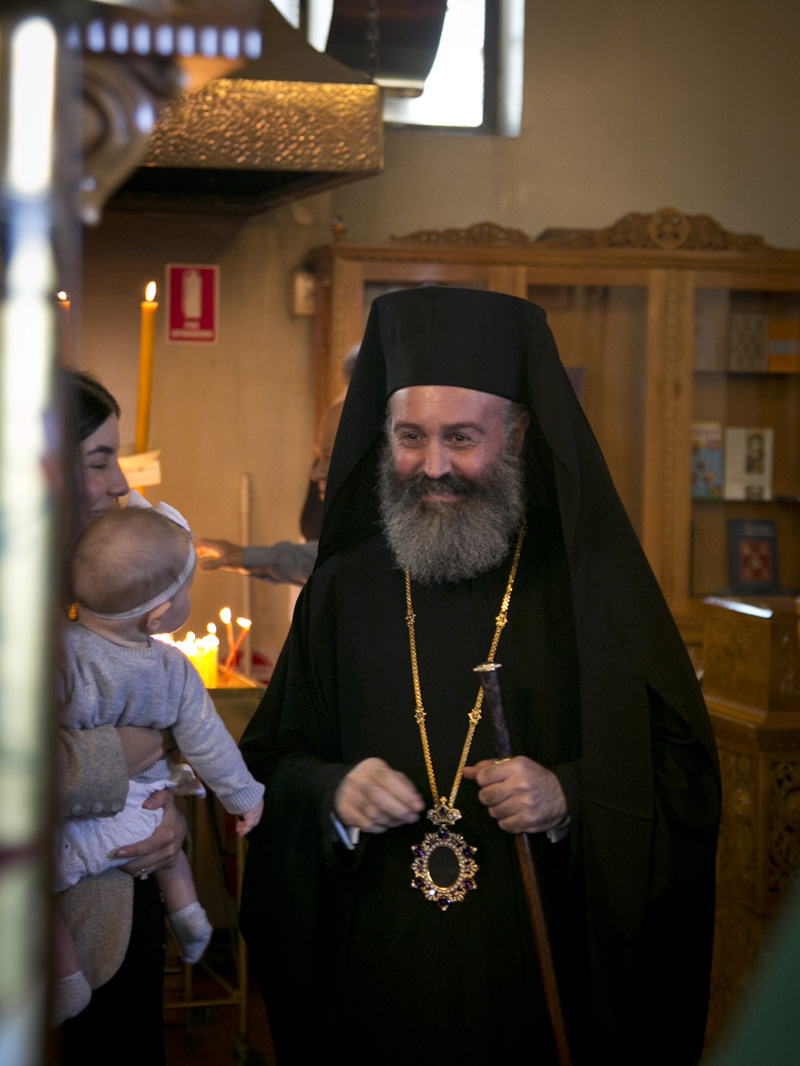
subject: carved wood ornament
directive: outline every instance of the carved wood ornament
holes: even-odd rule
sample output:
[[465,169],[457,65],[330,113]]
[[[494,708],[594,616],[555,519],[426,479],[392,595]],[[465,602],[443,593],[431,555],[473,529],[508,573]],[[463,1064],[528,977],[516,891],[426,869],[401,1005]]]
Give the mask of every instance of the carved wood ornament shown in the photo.
[[628,213],[611,226],[601,229],[548,229],[534,239],[520,230],[506,228],[491,222],[482,222],[463,229],[421,230],[392,240],[411,243],[516,246],[537,243],[546,243],[569,249],[637,249],[729,251],[762,251],[767,247],[760,236],[730,233],[708,215],[687,215],[675,208],[664,207],[648,215],[636,212]]

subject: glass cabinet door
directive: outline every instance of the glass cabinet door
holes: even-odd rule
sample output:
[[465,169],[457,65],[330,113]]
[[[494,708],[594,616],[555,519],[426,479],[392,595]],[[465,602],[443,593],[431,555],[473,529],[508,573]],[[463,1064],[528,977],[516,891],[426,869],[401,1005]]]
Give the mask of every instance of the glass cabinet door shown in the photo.
[[789,292],[699,289],[695,293],[694,378],[691,475],[692,479],[691,594],[696,597],[724,594],[744,595],[797,594],[800,589],[800,295]]
[[645,373],[647,341],[647,288],[642,286],[598,285],[556,285],[530,284],[527,290],[527,298],[544,308],[562,360],[606,460],[623,503],[638,535],[642,537]]

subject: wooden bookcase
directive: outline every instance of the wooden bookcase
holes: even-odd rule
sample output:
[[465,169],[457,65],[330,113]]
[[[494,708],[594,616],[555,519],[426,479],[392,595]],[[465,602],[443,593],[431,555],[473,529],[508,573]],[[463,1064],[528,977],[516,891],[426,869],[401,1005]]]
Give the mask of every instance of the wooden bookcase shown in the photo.
[[[632,213],[603,230],[548,230],[536,238],[486,222],[463,230],[424,231],[374,246],[349,245],[339,224],[333,243],[310,253],[316,279],[316,367],[319,416],[341,389],[340,364],[346,352],[361,338],[370,302],[376,295],[399,287],[435,284],[492,289],[531,299],[545,308],[565,366],[573,369],[586,414],[598,438],[619,491],[667,599],[690,645],[700,640],[696,599],[728,588],[726,533],[728,517],[764,517],[777,521],[782,586],[800,589],[800,502],[693,500],[691,494],[691,428],[693,421],[716,421],[725,426],[771,426],[775,429],[774,492],[783,496],[800,495],[800,373],[729,370],[730,314],[761,308],[766,317],[800,315],[800,251],[775,250],[755,236],[730,234],[711,218],[664,208],[649,215]],[[718,349],[709,341],[708,306],[716,317]]]

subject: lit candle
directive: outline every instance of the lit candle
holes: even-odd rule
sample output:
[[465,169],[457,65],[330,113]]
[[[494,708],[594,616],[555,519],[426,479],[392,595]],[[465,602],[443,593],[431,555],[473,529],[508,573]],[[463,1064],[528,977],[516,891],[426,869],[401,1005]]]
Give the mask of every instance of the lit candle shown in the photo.
[[228,657],[229,659],[234,645],[233,627],[232,624],[232,613],[230,607],[225,607],[219,611],[220,618],[226,628],[226,634],[228,646]]
[[240,632],[229,653],[225,661],[224,668],[228,670],[232,669],[235,664],[238,651],[247,633],[252,625],[251,620],[243,617],[237,617],[236,621],[240,628]]
[[159,304],[155,301],[156,283],[152,281],[146,286],[145,299],[141,304],[140,341],[138,396],[135,445],[135,453],[146,452],[148,447],[154,333],[155,314]]
[[66,292],[62,290],[57,293],[58,319],[58,343],[60,362],[67,367],[72,364],[72,345],[70,315],[71,302]]

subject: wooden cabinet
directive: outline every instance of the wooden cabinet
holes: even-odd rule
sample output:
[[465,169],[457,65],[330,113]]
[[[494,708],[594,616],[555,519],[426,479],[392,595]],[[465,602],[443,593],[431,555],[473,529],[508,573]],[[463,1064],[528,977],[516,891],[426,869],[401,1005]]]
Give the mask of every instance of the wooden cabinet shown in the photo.
[[[420,232],[376,246],[351,246],[342,237],[311,255],[317,282],[317,402],[319,415],[341,389],[340,365],[349,348],[360,340],[371,300],[380,293],[406,286],[437,284],[492,289],[531,299],[545,308],[563,360],[571,374],[623,500],[668,601],[691,643],[694,598],[728,587],[725,540],[728,517],[765,517],[777,522],[782,585],[800,588],[800,503],[753,500],[731,503],[718,499],[691,499],[691,425],[698,420],[738,426],[774,427],[774,491],[782,496],[800,495],[800,445],[797,432],[800,373],[730,370],[729,344],[732,313],[752,313],[760,307],[766,319],[792,317],[800,306],[800,251],[771,250],[757,236],[729,234],[712,219],[665,208],[650,215],[629,214],[605,230],[547,230],[536,239],[486,222],[464,230]],[[720,362],[709,366],[709,344]]]
[[748,973],[761,950],[765,932],[795,876],[800,856],[800,646],[798,642],[799,604],[789,597],[760,598],[756,601],[718,599],[706,602],[701,609],[706,617],[705,693],[718,747],[722,779],[722,818],[717,857],[716,916],[712,992],[706,1044],[710,1044],[724,1028],[741,995]]

